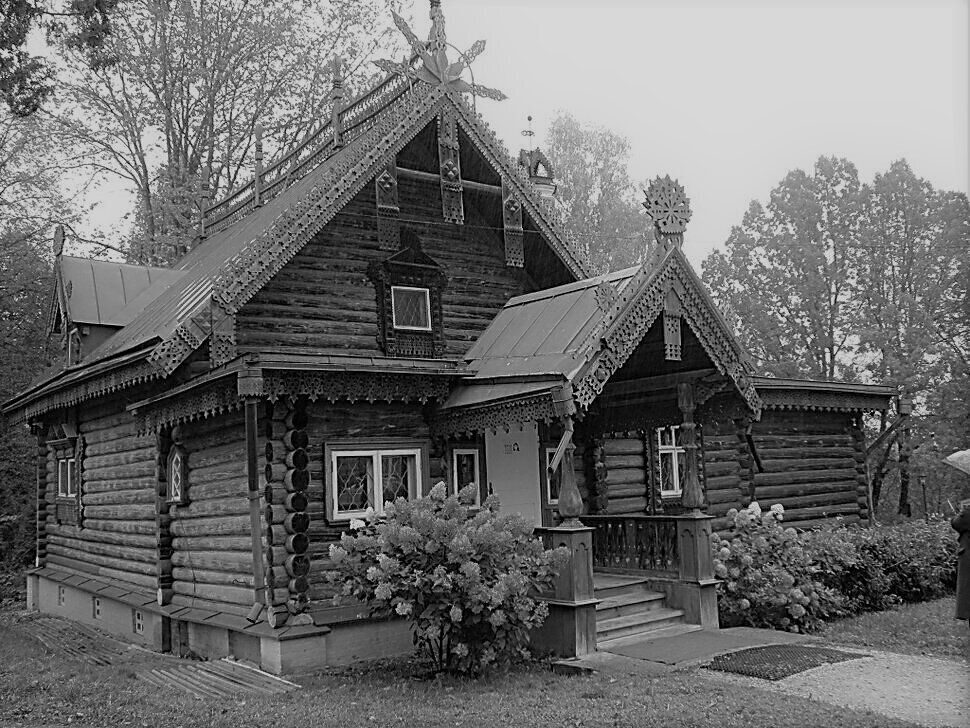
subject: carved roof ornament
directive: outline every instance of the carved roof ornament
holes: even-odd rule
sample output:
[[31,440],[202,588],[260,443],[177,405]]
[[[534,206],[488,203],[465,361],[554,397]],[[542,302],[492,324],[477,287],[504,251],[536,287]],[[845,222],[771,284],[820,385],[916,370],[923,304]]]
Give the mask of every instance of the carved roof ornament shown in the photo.
[[654,234],[658,243],[672,243],[680,247],[683,243],[683,233],[692,215],[688,199],[684,189],[677,180],[672,180],[669,175],[662,178],[658,177],[651,182],[645,193],[646,199],[643,205],[654,222]]
[[[470,93],[475,97],[480,96],[500,101],[508,98],[500,91],[474,83],[474,76],[469,65],[485,49],[485,40],[477,40],[467,51],[461,52],[446,40],[445,23],[440,0],[431,0],[430,16],[432,24],[428,42],[421,41],[402,17],[392,10],[394,23],[409,43],[413,53],[421,62],[421,67],[413,68],[410,61],[398,62],[384,59],[373,62],[386,72],[403,76],[411,80],[417,80],[461,93]],[[459,54],[459,60],[451,64],[446,54],[449,47]],[[470,84],[460,77],[467,67],[473,80]]]

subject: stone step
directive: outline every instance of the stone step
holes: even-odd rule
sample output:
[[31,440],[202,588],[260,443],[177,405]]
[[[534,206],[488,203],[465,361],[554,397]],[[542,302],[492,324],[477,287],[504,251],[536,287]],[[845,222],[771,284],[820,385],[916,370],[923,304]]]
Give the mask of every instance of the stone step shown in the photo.
[[624,593],[620,593],[603,599],[596,606],[597,621],[640,613],[664,607],[665,603],[665,595],[660,592],[651,591],[641,588],[634,588]]
[[640,634],[682,623],[684,614],[683,610],[664,608],[653,609],[635,614],[602,620],[597,619],[597,641],[605,641],[636,634]]

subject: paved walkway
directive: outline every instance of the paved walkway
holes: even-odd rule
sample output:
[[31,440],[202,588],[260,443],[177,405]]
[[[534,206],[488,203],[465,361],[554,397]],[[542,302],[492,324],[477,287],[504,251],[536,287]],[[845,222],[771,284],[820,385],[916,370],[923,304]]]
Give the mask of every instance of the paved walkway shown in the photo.
[[865,710],[927,726],[961,728],[970,728],[970,663],[842,646],[816,638],[758,629],[734,628],[717,631],[702,631],[650,640],[632,638],[608,643],[594,655],[568,663],[576,667],[602,671],[654,675],[669,671],[703,667],[716,656],[760,646],[795,643],[811,646],[834,646],[844,652],[858,654],[858,658],[805,670],[779,680],[768,680],[713,670],[704,670],[706,677],[795,695],[852,709]]

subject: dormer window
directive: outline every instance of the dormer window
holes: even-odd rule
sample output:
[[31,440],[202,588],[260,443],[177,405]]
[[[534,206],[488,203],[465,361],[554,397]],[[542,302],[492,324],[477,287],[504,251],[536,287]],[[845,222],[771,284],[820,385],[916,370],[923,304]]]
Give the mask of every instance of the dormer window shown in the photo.
[[426,288],[421,288],[402,286],[391,286],[391,294],[393,325],[395,329],[419,331],[431,331],[430,291]]
[[385,354],[390,357],[404,357],[429,359],[442,357],[445,351],[441,299],[446,280],[444,272],[435,260],[423,252],[420,238],[411,230],[404,228],[400,232],[401,248],[388,258],[371,264],[368,273],[375,286],[377,305],[378,340]]

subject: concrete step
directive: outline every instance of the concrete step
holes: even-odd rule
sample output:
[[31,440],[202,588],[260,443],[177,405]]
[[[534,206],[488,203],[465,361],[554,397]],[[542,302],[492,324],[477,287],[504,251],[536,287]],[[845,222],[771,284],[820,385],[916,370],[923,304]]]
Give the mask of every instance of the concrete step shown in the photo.
[[602,620],[597,619],[597,642],[611,640],[636,634],[641,635],[645,633],[683,623],[684,610],[679,610],[664,608],[655,608],[644,612]]
[[677,636],[704,629],[701,625],[681,623],[650,630],[644,632],[611,639],[597,639],[597,650],[606,650],[612,647],[620,647],[645,641]]
[[665,606],[665,595],[660,592],[649,591],[643,588],[633,588],[628,591],[602,599],[596,607],[597,621],[641,613]]

